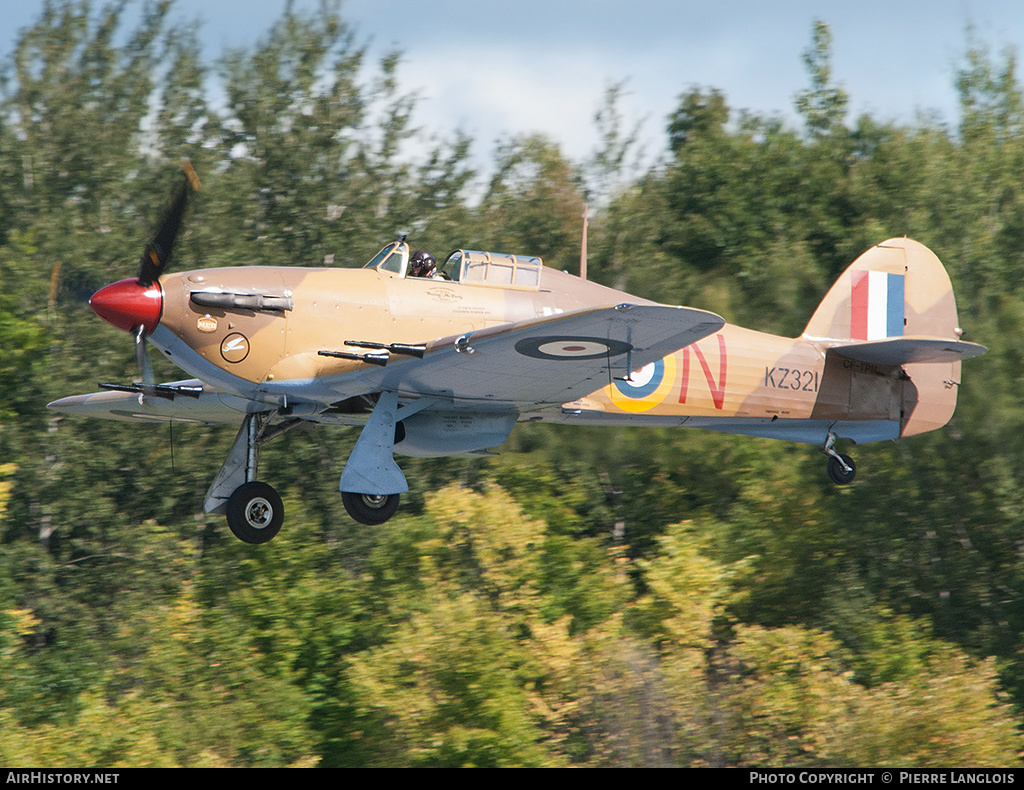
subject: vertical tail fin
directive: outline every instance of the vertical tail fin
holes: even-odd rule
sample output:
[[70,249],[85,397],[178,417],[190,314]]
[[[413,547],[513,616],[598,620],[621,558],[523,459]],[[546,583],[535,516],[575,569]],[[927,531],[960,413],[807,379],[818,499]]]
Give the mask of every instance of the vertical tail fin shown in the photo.
[[823,339],[873,341],[897,337],[925,337],[957,340],[960,333],[951,282],[939,259],[925,246],[906,238],[889,240],[870,249],[851,264],[824,298],[804,331],[806,339]]
[[901,435],[910,435],[938,428],[947,423],[955,409],[962,360],[985,352],[984,347],[961,341],[957,311],[950,278],[936,255],[920,243],[905,239],[892,239],[868,250],[847,268],[827,294],[804,330],[803,340],[825,344],[846,359],[873,366],[902,367]]

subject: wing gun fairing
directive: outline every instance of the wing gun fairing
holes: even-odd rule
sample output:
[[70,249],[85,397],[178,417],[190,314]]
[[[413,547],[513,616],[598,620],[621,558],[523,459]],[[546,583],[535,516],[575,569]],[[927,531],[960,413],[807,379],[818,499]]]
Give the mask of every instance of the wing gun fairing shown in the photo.
[[360,361],[383,367],[391,360],[391,354],[412,356],[422,360],[426,350],[425,344],[382,343],[373,341],[357,341],[345,340],[344,346],[372,349],[380,349],[379,353],[371,352],[358,354],[350,352],[334,351],[318,351],[319,356]]
[[[962,361],[984,352],[984,347],[962,341],[951,284],[939,260],[926,247],[906,239],[889,239],[858,257],[830,290],[799,338],[782,338],[738,327],[707,311],[653,303],[544,266],[539,258],[458,249],[440,266],[413,266],[405,237],[386,246],[361,269],[242,267],[168,273],[169,260],[197,179],[188,163],[152,242],[145,247],[137,277],[104,287],[90,301],[96,314],[134,337],[139,379],[129,384],[102,384],[103,392],[65,398],[49,405],[63,413],[133,421],[184,421],[241,424],[232,448],[206,496],[206,512],[224,513],[234,535],[251,544],[271,540],[284,523],[283,504],[272,487],[258,479],[259,447],[292,428],[328,424],[359,428],[360,434],[338,482],[345,507],[354,520],[380,524],[393,516],[408,485],[394,455],[480,454],[503,443],[517,421],[548,421],[584,425],[675,425],[816,444],[828,458],[826,472],[837,485],[854,481],[854,460],[835,449],[839,439],[857,443],[909,436],[943,426],[954,411]],[[145,351],[150,343],[194,378],[157,385]],[[433,262],[433,256],[418,250],[416,260]]]

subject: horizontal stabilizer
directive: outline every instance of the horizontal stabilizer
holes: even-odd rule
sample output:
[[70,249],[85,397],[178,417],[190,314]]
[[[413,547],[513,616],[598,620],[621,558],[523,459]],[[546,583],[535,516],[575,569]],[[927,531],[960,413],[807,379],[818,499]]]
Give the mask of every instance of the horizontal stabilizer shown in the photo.
[[976,357],[986,352],[988,348],[975,343],[931,337],[897,337],[881,340],[834,347],[835,352],[850,359],[865,363],[898,366],[907,364],[926,363],[947,363]]

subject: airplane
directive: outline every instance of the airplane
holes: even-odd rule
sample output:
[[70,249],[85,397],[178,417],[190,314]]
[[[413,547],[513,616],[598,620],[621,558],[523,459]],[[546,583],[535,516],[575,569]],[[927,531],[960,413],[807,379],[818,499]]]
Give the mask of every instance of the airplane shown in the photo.
[[[320,424],[358,427],[361,431],[340,476],[339,489],[348,515],[366,525],[382,524],[394,515],[409,484],[393,456],[437,456],[482,453],[503,443],[517,422],[551,422],[574,425],[692,427],[817,445],[827,458],[826,473],[839,486],[854,481],[854,459],[834,448],[840,438],[857,444],[914,435],[943,427],[954,413],[962,361],[985,353],[986,347],[962,340],[950,278],[934,253],[911,239],[893,238],[865,251],[839,276],[798,338],[780,337],[728,324],[714,312],[643,299],[543,265],[537,257],[457,249],[428,277],[413,276],[406,238],[389,243],[362,268],[236,267],[168,273],[167,268],[190,195],[201,186],[188,162],[153,241],[144,249],[137,277],[106,285],[89,302],[99,317],[133,336],[140,376],[130,384],[101,383],[102,392],[54,400],[48,407],[64,414],[132,421],[241,424],[234,443],[205,497],[205,512],[223,514],[232,533],[247,544],[263,544],[279,533],[285,516],[281,497],[258,476],[259,447],[294,427]],[[151,344],[193,378],[156,384],[146,347]]]

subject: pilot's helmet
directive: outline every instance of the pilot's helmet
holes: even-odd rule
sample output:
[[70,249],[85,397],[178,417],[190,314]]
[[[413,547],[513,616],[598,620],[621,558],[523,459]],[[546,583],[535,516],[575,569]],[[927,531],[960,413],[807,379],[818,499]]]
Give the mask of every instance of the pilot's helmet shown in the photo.
[[418,250],[412,254],[410,261],[410,268],[413,276],[425,276],[430,274],[436,267],[436,262],[434,256],[430,253],[424,250]]

